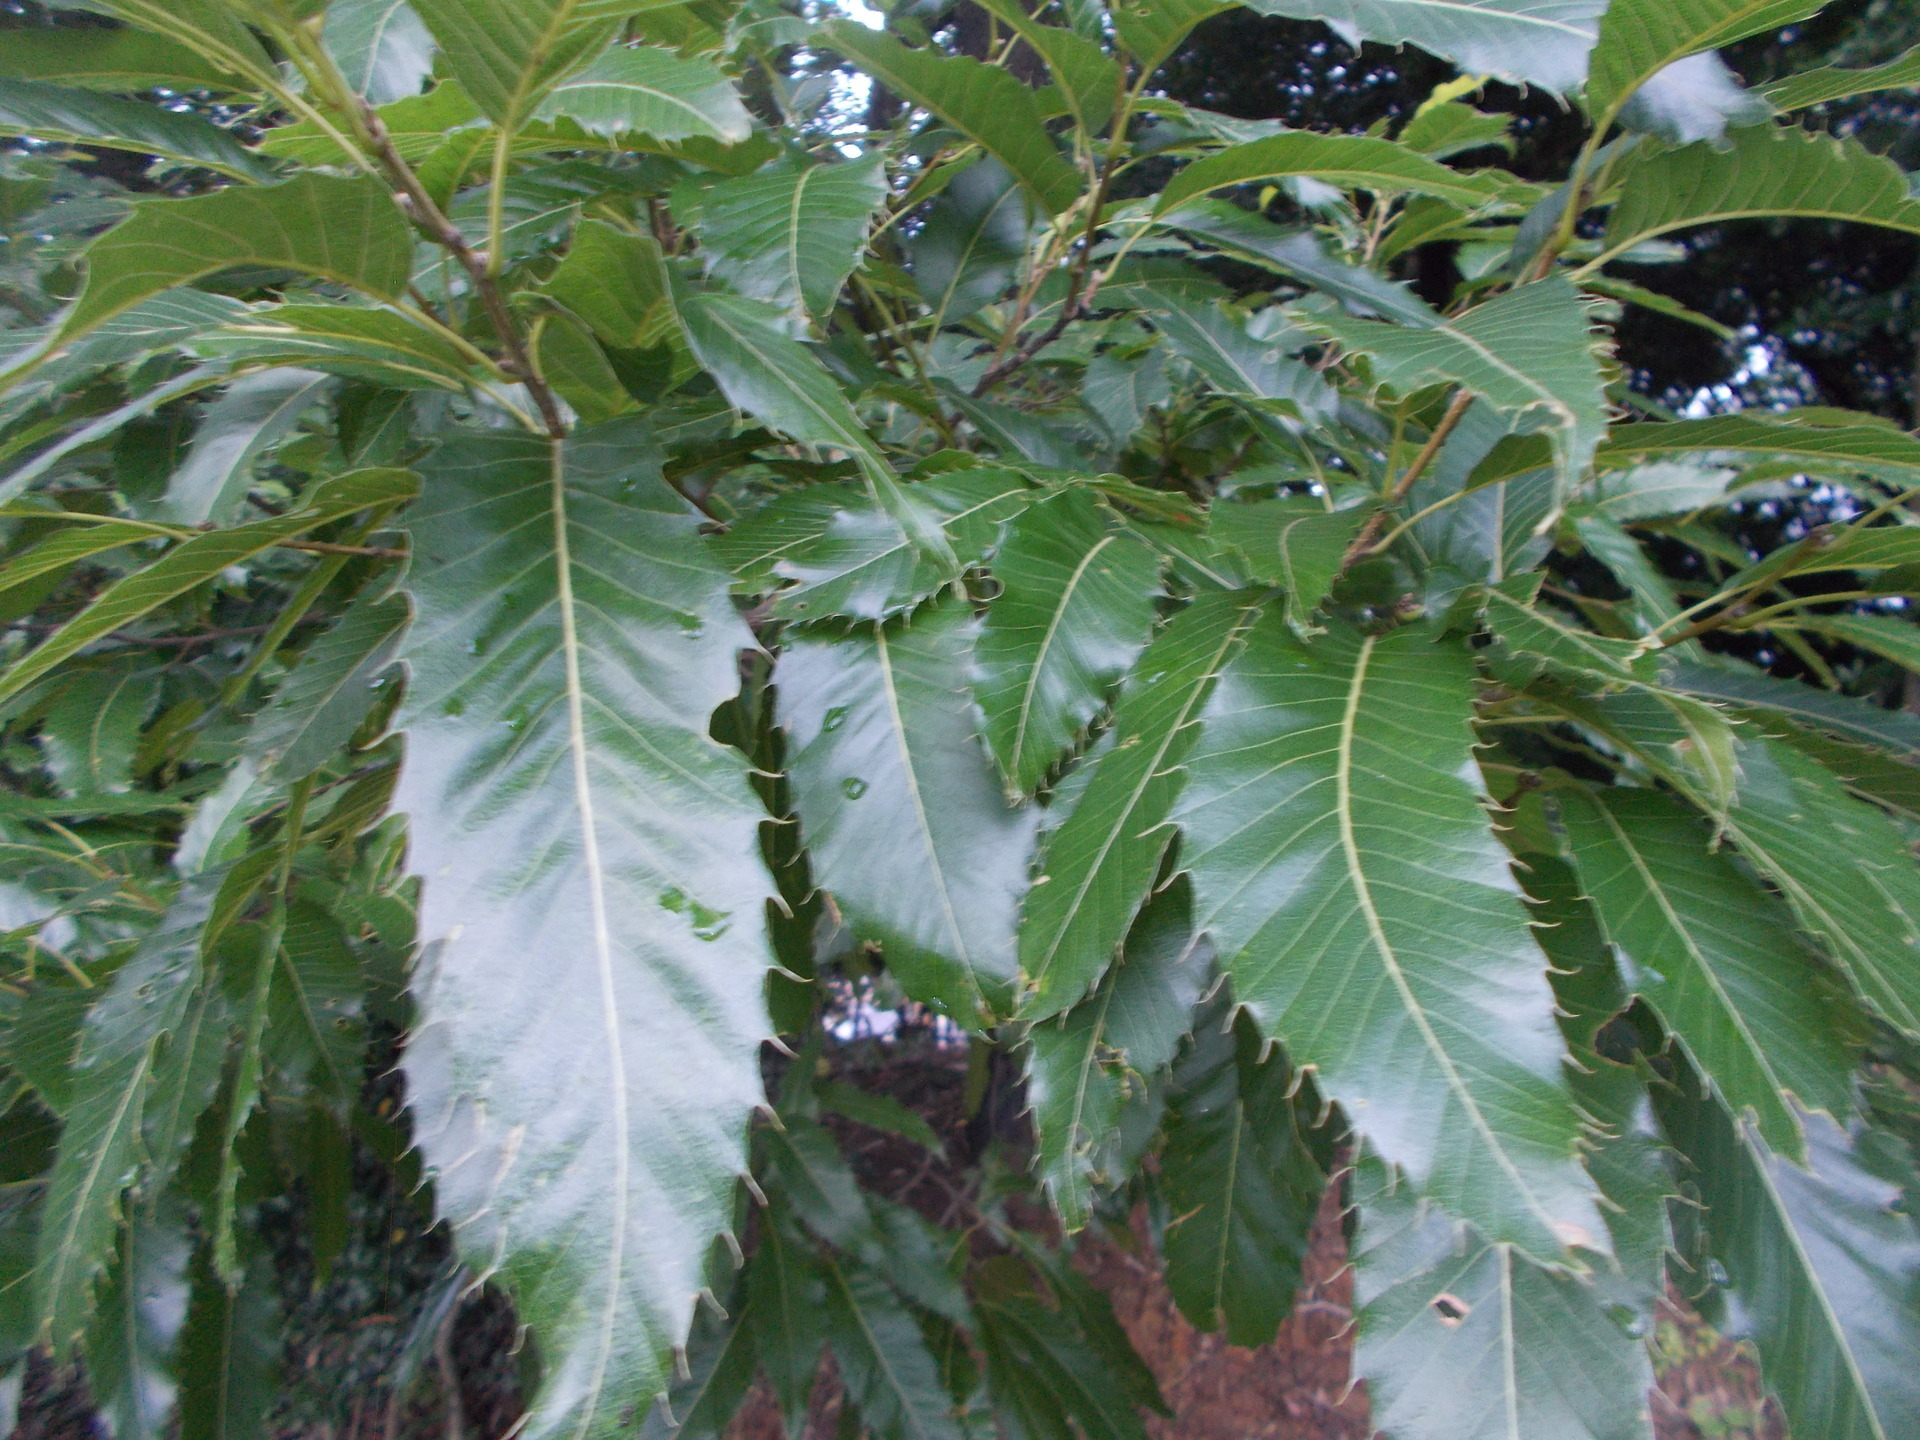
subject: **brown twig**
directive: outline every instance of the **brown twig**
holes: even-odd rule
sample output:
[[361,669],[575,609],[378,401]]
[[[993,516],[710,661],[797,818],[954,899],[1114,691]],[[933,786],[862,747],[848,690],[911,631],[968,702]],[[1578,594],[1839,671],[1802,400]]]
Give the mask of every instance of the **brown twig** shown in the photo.
[[1341,563],[1342,572],[1369,553],[1385,522],[1387,509],[1401,501],[1432,462],[1461,421],[1474,398],[1471,392],[1461,389],[1456,392],[1446,411],[1419,452],[1387,493],[1380,508],[1369,519],[1347,549]]
[[362,98],[359,117],[381,167],[401,190],[401,208],[438,243],[450,252],[466,272],[507,354],[501,368],[525,385],[551,438],[563,439],[568,431],[553,392],[535,367],[489,268],[489,256],[472,248],[457,227],[446,217],[399,153],[375,109]]

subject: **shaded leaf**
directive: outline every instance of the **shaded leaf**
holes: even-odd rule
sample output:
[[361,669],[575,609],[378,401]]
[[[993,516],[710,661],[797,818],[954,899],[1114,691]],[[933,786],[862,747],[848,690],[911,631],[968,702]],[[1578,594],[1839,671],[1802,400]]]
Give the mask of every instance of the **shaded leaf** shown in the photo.
[[1649,1001],[1735,1114],[1750,1111],[1774,1149],[1801,1159],[1803,1147],[1794,1104],[1843,1117],[1851,1111],[1853,1056],[1845,1040],[1850,1026],[1811,954],[1797,942],[1788,909],[1707,848],[1710,835],[1681,804],[1651,790],[1614,789],[1560,794],[1559,807],[1577,870],[1608,937],[1626,961],[1626,984]]
[[204,167],[241,180],[260,181],[273,178],[273,169],[226,131],[195,114],[176,112],[140,101],[26,79],[0,78],[0,133],[42,140],[93,145],[158,156],[181,164]]
[[15,694],[87,645],[267,549],[321,525],[366,508],[391,506],[412,498],[419,484],[410,472],[388,469],[368,469],[337,477],[318,485],[302,508],[288,515],[195,535],[152,564],[120,580],[97,597],[87,608],[13,665],[0,682],[0,695]]
[[1093,1187],[1122,1180],[1110,1170],[1122,1108],[1144,1080],[1168,1066],[1189,1026],[1210,968],[1211,950],[1192,930],[1188,889],[1182,882],[1151,899],[1134,922],[1121,953],[1092,995],[1057,1020],[1033,1026],[1028,1036],[1027,1087],[1038,1143],[1034,1168],[1067,1232],[1083,1229],[1090,1219]]
[[1748,1125],[1730,1119],[1713,1099],[1685,1083],[1677,1090],[1657,1094],[1661,1120],[1674,1144],[1691,1163],[1711,1252],[1727,1273],[1737,1302],[1728,1325],[1734,1335],[1751,1339],[1759,1352],[1764,1383],[1779,1399],[1793,1433],[1843,1440],[1892,1440],[1920,1426],[1920,1376],[1911,1361],[1920,1343],[1920,1232],[1905,1207],[1914,1183],[1911,1159],[1897,1153],[1886,1137],[1817,1116],[1804,1116],[1810,1163],[1805,1171],[1773,1153]]
[[1374,381],[1405,395],[1435,382],[1451,381],[1484,400],[1496,412],[1506,417],[1536,416],[1546,422],[1562,477],[1563,494],[1586,468],[1608,426],[1600,365],[1587,310],[1576,291],[1563,280],[1548,279],[1504,293],[1436,326],[1418,330],[1328,314],[1301,318],[1307,327],[1372,360]]
[[930,555],[859,485],[819,485],[788,492],[711,543],[715,553],[749,591],[775,591],[770,612],[777,618],[805,621],[843,616],[861,619],[882,619],[920,602],[953,580],[964,566],[979,563],[998,543],[1002,523],[1020,511],[1036,493],[1016,472],[982,467],[952,471],[901,487],[903,496],[937,518],[953,549],[952,563]]
[[1217,504],[1209,511],[1209,532],[1216,541],[1245,557],[1251,577],[1286,589],[1285,616],[1290,627],[1303,638],[1320,633],[1312,618],[1329,593],[1350,547],[1371,512],[1364,506],[1333,512],[1320,498],[1299,496],[1234,505]]
[[1161,1181],[1170,1215],[1162,1241],[1168,1287],[1184,1316],[1203,1329],[1223,1326],[1229,1343],[1249,1347],[1270,1343],[1291,1309],[1324,1179],[1297,1129],[1290,1096],[1298,1079],[1278,1050],[1261,1064],[1262,1040],[1245,1019],[1225,1028],[1211,1015],[1195,1028],[1189,1051],[1176,1065],[1166,1124],[1167,1142],[1161,1157]]

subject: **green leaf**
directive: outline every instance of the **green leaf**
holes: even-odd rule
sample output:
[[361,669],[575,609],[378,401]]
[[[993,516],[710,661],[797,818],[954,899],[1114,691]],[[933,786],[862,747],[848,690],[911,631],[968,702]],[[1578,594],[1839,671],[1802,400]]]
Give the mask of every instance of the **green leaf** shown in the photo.
[[1609,471],[1675,459],[1699,463],[1752,465],[1778,460],[1816,473],[1877,475],[1909,484],[1920,483],[1920,442],[1902,432],[1872,425],[1832,426],[1792,423],[1790,411],[1773,419],[1739,415],[1616,427],[1596,452],[1596,466]]
[[134,759],[140,743],[140,732],[156,699],[154,670],[138,662],[123,662],[94,668],[76,668],[45,709],[39,744],[57,783],[66,794],[84,796],[126,793],[132,788]]
[[[495,132],[457,80],[445,80],[425,93],[413,93],[380,106],[376,113],[397,155],[425,171],[430,161],[454,136],[463,136],[490,146]],[[268,130],[260,145],[262,153],[308,165],[339,165],[346,162],[336,132],[313,121],[304,120]],[[586,142],[583,133],[575,143]]]
[[1592,53],[1585,103],[1597,129],[1604,129],[1634,97],[1676,62],[1806,18],[1822,8],[1823,0],[1677,0],[1674,4],[1653,0],[1613,0],[1601,18],[1598,41]]
[[1041,221],[1030,193],[1007,168],[988,156],[954,178],[931,205],[923,228],[908,244],[915,284],[934,315],[934,330],[965,320],[1008,288],[1023,265],[1034,230]]
[[1227,252],[1340,300],[1349,310],[1422,327],[1438,323],[1440,316],[1403,284],[1330,255],[1312,231],[1278,226],[1225,200],[1206,198],[1189,202],[1161,218],[1161,224],[1215,244]]
[[1906,89],[1920,84],[1920,45],[1880,65],[1859,69],[1827,67],[1791,76],[1760,88],[1759,93],[1779,110],[1790,111],[1890,89]]
[[1778,679],[1746,665],[1705,665],[1681,662],[1669,666],[1662,676],[1665,686],[1733,708],[1737,712],[1763,711],[1787,717],[1796,723],[1831,733],[1847,741],[1866,744],[1914,760],[1920,760],[1920,719],[1905,711],[1889,710],[1872,701],[1838,694],[1802,682]]
[[1161,1157],[1161,1181],[1170,1215],[1162,1241],[1167,1283],[1183,1315],[1205,1330],[1223,1326],[1229,1343],[1250,1348],[1271,1342],[1291,1309],[1324,1179],[1299,1132],[1290,1097],[1298,1078],[1278,1050],[1261,1064],[1262,1039],[1245,1018],[1225,1029],[1212,1017],[1195,1027],[1189,1052],[1176,1065],[1166,1124],[1167,1142]]
[[839,617],[881,619],[915,605],[955,579],[964,566],[980,563],[999,542],[1002,523],[1024,508],[1036,493],[1017,472],[980,466],[954,471],[902,486],[901,495],[939,521],[953,550],[952,563],[927,554],[863,486],[848,484],[812,485],[784,494],[709,544],[749,592],[773,592],[770,614],[777,618],[805,621]]
[[508,132],[518,129],[557,82],[605,50],[631,6],[610,0],[413,0],[413,8],[439,45],[446,68],[487,115]]
[[642,349],[660,342],[675,329],[674,309],[658,240],[649,235],[630,235],[601,220],[585,219],[576,228],[567,254],[547,282],[545,291],[589,325],[606,345],[621,349]]
[[964,1440],[933,1359],[913,1316],[882,1280],[865,1267],[855,1268],[836,1257],[821,1260],[826,1279],[825,1322],[848,1400],[866,1427],[884,1440]]
[[[1884,813],[1849,796],[1837,777],[1797,750],[1771,739],[1740,741],[1736,754],[1740,775],[1737,804],[1715,820],[1757,870],[1784,897],[1803,927],[1852,982],[1856,993],[1890,1023],[1910,1033],[1920,1033],[1920,875],[1898,828]],[[1677,758],[1693,740],[1655,695],[1628,693],[1580,707],[1561,702],[1564,710],[1711,811],[1711,803],[1696,797],[1697,781]]]
[[201,973],[204,939],[224,875],[211,871],[188,881],[153,931],[144,938],[86,1017],[59,1149],[50,1177],[45,1222],[39,1238],[32,1292],[43,1333],[62,1354],[84,1329],[93,1310],[96,1283],[111,1257],[122,1192],[135,1178],[140,1164],[142,1112],[160,1040],[180,1029]]
[[249,1257],[242,1282],[230,1290],[202,1259],[192,1266],[192,1294],[182,1344],[180,1366],[182,1377],[179,1430],[180,1440],[254,1440],[263,1430],[278,1393],[284,1339],[273,1259],[263,1250]]
[[1141,62],[1142,73],[1151,75],[1168,59],[1194,27],[1212,16],[1233,7],[1222,0],[1121,0],[1110,8],[1114,31],[1121,44]]
[[1465,74],[1487,74],[1518,84],[1533,84],[1565,93],[1576,89],[1585,77],[1587,59],[1604,0],[1551,0],[1544,4],[1518,0],[1334,0],[1251,0],[1249,7],[1259,13],[1325,21],[1351,46],[1366,40],[1388,45],[1411,44],[1455,62]]
[[1144,308],[1171,347],[1220,392],[1256,400],[1288,401],[1285,413],[1311,419],[1330,418],[1335,404],[1334,393],[1322,377],[1307,364],[1286,352],[1303,348],[1311,337],[1284,324],[1277,333],[1258,339],[1244,319],[1215,300],[1192,301],[1173,292],[1157,292],[1155,301]]
[[372,469],[354,472],[323,483],[301,509],[288,515],[193,536],[152,564],[117,582],[0,677],[0,697],[13,695],[97,639],[214,578],[224,570],[318,526],[365,508],[391,506],[412,498],[418,483],[408,471]]
[[604,423],[640,408],[619,379],[609,359],[586,324],[565,313],[544,316],[539,323],[534,348],[536,363],[542,376],[581,421],[590,424]]
[[1356,1169],[1355,1198],[1361,1218],[1354,1254],[1358,1334],[1352,1368],[1368,1384],[1374,1424],[1396,1440],[1508,1440],[1514,1436],[1551,1436],[1558,1440],[1643,1440],[1650,1435],[1646,1396],[1653,1379],[1645,1348],[1609,1314],[1596,1288],[1568,1273],[1536,1265],[1511,1244],[1492,1243],[1433,1208],[1376,1157],[1368,1153]]
[[1516,577],[1481,590],[1482,616],[1489,631],[1510,654],[1581,682],[1615,686],[1648,683],[1658,677],[1659,658],[1644,652],[1639,642],[1600,636],[1555,616],[1536,602],[1540,579],[1537,573]]
[[855,21],[831,21],[818,32],[822,43],[848,57],[879,82],[911,103],[938,115],[1002,162],[1052,215],[1065,210],[1082,194],[1082,178],[1061,154],[1045,127],[1035,93],[1008,71],[965,56],[949,57],[930,49],[911,50],[892,37],[869,30]]
[[1510,417],[1533,416],[1546,423],[1561,474],[1562,494],[1584,473],[1608,428],[1599,355],[1585,304],[1571,285],[1557,278],[1519,287],[1433,327],[1419,330],[1329,314],[1299,317],[1303,325],[1372,360],[1374,381],[1405,395],[1439,381],[1451,381],[1482,399],[1499,414]]
[[882,155],[857,161],[766,170],[733,179],[686,179],[672,192],[675,218],[698,233],[704,267],[745,295],[778,306],[803,327],[808,316],[825,320],[863,253],[869,221],[888,195]]
[[977,628],[965,604],[946,599],[924,608],[903,624],[864,623],[841,640],[809,632],[792,640],[775,671],[789,743],[790,781],[817,883],[831,892],[854,935],[881,944],[889,970],[911,997],[934,1006],[969,1028],[1008,1008],[1014,991],[1016,910],[1025,889],[1036,812],[1007,807],[963,701]]
[[1363,189],[1387,196],[1408,193],[1436,196],[1473,210],[1491,198],[1485,186],[1398,143],[1376,138],[1295,131],[1238,144],[1188,165],[1165,187],[1154,207],[1156,216],[1166,216],[1193,198],[1226,187],[1298,176],[1310,177],[1343,189]]
[[1547,958],[1571,1061],[1570,1080],[1577,1102],[1593,1120],[1586,1160],[1604,1198],[1603,1212],[1613,1243],[1614,1263],[1597,1267],[1593,1279],[1611,1298],[1650,1319],[1665,1288],[1667,1255],[1676,1248],[1666,1202],[1676,1191],[1669,1151],[1657,1134],[1637,1056],[1611,1060],[1599,1052],[1603,1030],[1632,1000],[1613,951],[1573,868],[1557,856],[1523,851],[1517,868],[1524,881],[1535,937]]
[[1511,156],[1514,146],[1512,136],[1513,116],[1500,113],[1487,113],[1456,101],[1445,101],[1435,104],[1430,100],[1418,108],[1396,137],[1403,143],[1438,161],[1482,149],[1497,148]]
[[1187,777],[1183,762],[1198,737],[1198,719],[1223,664],[1239,645],[1253,617],[1252,598],[1243,592],[1205,594],[1173,619],[1141,656],[1115,707],[1113,748],[1100,759],[1084,794],[1065,821],[1047,837],[1038,878],[1028,895],[1020,929],[1020,969],[1030,992],[1023,1010],[1037,1021],[1077,1006],[1105,971],[1154,880],[1174,832],[1167,819]]
[[824,1317],[826,1279],[804,1239],[795,1234],[781,1207],[774,1205],[764,1214],[759,1241],[747,1277],[748,1302],[745,1323],[750,1329],[756,1356],[770,1383],[789,1437],[799,1437],[803,1432],[811,1393],[827,1338]]
[[407,0],[329,0],[324,21],[323,42],[352,90],[376,107],[417,95],[433,72],[434,38]]
[[177,1391],[175,1352],[188,1308],[187,1273],[191,1247],[184,1216],[170,1204],[160,1213],[139,1213],[124,1227],[113,1266],[103,1287],[100,1306],[86,1343],[87,1382],[93,1401],[112,1426],[115,1440],[164,1440]]
[[464,395],[472,362],[467,353],[397,310],[329,304],[297,304],[262,308],[192,341],[190,347],[198,355],[223,358],[252,367],[292,366],[359,379],[388,389],[438,389]]
[[843,1082],[830,1082],[819,1087],[817,1094],[822,1109],[865,1126],[905,1139],[936,1155],[944,1155],[945,1145],[925,1119],[889,1095],[863,1090]]
[[257,187],[230,187],[188,198],[138,201],[131,217],[96,240],[87,251],[87,283],[79,299],[60,322],[56,342],[65,345],[162,291],[235,266],[254,265],[293,270],[354,287],[384,299],[399,295],[408,281],[414,242],[387,189],[375,181],[304,174],[282,184]]
[[237,9],[214,0],[98,0],[88,8],[118,18],[133,27],[164,37],[195,54],[223,74],[245,82],[241,89],[268,89],[276,77],[274,64]]
[[1082,1230],[1090,1220],[1094,1187],[1122,1181],[1112,1170],[1123,1106],[1172,1061],[1208,978],[1212,951],[1192,930],[1188,886],[1178,882],[1147,902],[1129,932],[1124,947],[1093,994],[1056,1021],[1033,1026],[1028,1035],[1027,1092],[1038,1140],[1034,1169],[1067,1232]]
[[1593,510],[1620,525],[1647,519],[1686,514],[1729,503],[1727,487],[1736,474],[1728,468],[1698,463],[1693,461],[1654,462],[1620,470],[1604,470],[1596,476],[1591,489]]
[[708,738],[707,717],[738,690],[737,652],[754,644],[696,539],[700,517],[664,484],[644,434],[623,423],[555,445],[529,438],[476,435],[445,441],[429,463],[425,499],[410,513],[414,622],[402,654],[411,673],[401,718],[409,749],[393,808],[411,816],[411,862],[424,881],[420,933],[432,945],[413,986],[419,1018],[405,1058],[419,1145],[464,1255],[505,1284],[540,1345],[547,1379],[529,1402],[529,1435],[611,1436],[668,1385],[670,1349],[686,1334],[708,1244],[730,1221],[748,1113],[759,1100],[767,880],[757,849],[762,809],[748,784],[746,759]]
[[1006,24],[1042,58],[1069,110],[1087,137],[1099,137],[1108,127],[1124,80],[1118,61],[1104,52],[1096,40],[1056,25],[1041,23],[1029,15],[1023,0],[982,0],[983,7]]
[[1012,795],[1029,793],[1099,714],[1110,691],[1146,642],[1159,589],[1159,561],[1152,551],[1115,526],[1088,491],[1074,487],[1028,507],[1012,520],[992,565],[1001,592],[989,610],[976,650],[974,693],[985,715],[985,738]]
[[1314,1066],[1321,1091],[1436,1204],[1487,1235],[1551,1261],[1566,1244],[1604,1250],[1602,1224],[1575,1155],[1578,1122],[1564,1078],[1551,994],[1504,856],[1464,775],[1471,773],[1473,676],[1468,654],[1419,625],[1376,638],[1338,627],[1308,648],[1272,613],[1259,622],[1212,697],[1177,818],[1184,828],[1182,859],[1194,878],[1197,922],[1210,932],[1233,977],[1236,997],[1300,1067]]
[[1894,1440],[1920,1427],[1920,1373],[1911,1362],[1920,1342],[1920,1234],[1907,1210],[1914,1184],[1911,1158],[1897,1153],[1887,1137],[1816,1116],[1805,1117],[1810,1165],[1804,1170],[1770,1151],[1749,1125],[1730,1119],[1713,1099],[1688,1086],[1655,1090],[1662,1124],[1690,1164],[1712,1253],[1728,1274],[1737,1301],[1728,1328],[1758,1348],[1765,1386],[1778,1397],[1793,1433],[1831,1440]]
[[1005,1434],[1022,1440],[1145,1440],[1145,1425],[1125,1389],[1115,1384],[1107,1361],[1080,1332],[1070,1311],[1049,1308],[1025,1294],[983,1299],[975,1308],[978,1341],[986,1357],[989,1389]]
[[1813,956],[1795,939],[1790,911],[1740,873],[1724,856],[1708,852],[1709,834],[1680,803],[1652,790],[1610,790],[1559,792],[1559,807],[1578,872],[1610,941],[1627,961],[1628,986],[1648,1000],[1733,1112],[1751,1112],[1772,1148],[1801,1160],[1805,1154],[1794,1105],[1843,1117],[1851,1111],[1853,1057],[1846,1042],[1850,1022]]
[[581,70],[554,85],[533,113],[540,119],[568,118],[578,122],[589,134],[610,137],[637,131],[659,141],[707,139],[730,145],[746,140],[752,132],[752,120],[724,72],[708,59],[683,56],[658,46],[614,46]]
[[1347,552],[1371,512],[1366,506],[1331,512],[1318,497],[1285,497],[1243,504],[1217,504],[1209,510],[1209,533],[1216,542],[1244,556],[1251,577],[1286,589],[1285,614],[1288,625],[1304,639],[1321,632],[1313,618],[1339,574]]
[[187,457],[169,479],[167,492],[158,508],[163,518],[178,524],[196,526],[211,521],[231,521],[244,503],[256,461],[289,435],[305,413],[320,401],[331,381],[316,371],[294,368],[269,370],[240,377],[204,409]]
[[1811,615],[1795,620],[1796,628],[1824,635],[1870,653],[1877,654],[1909,670],[1920,670],[1920,629],[1910,617],[1888,614],[1834,614],[1830,615]]
[[1699,143],[1675,149],[1643,144],[1620,163],[1615,176],[1622,189],[1607,224],[1602,256],[1589,264],[1592,269],[1646,241],[1676,230],[1746,218],[1781,216],[1852,221],[1920,234],[1920,203],[1909,196],[1905,175],[1889,160],[1874,154],[1857,143],[1794,127],[1756,126],[1735,131],[1726,150]]
[[185,165],[199,166],[243,180],[272,180],[274,169],[242,145],[233,135],[195,114],[175,112],[141,101],[31,80],[0,78],[0,133],[63,143],[92,145],[153,155]]
[[0,73],[13,77],[110,92],[130,93],[162,88],[178,90],[247,88],[247,83],[209,63],[191,48],[160,36],[130,28],[72,27],[18,27],[9,36],[4,57],[0,57]]
[[858,459],[866,470],[890,473],[847,399],[814,353],[787,333],[783,314],[765,303],[715,291],[678,296],[678,313],[694,356],[712,376],[730,403],[803,444],[835,447]]

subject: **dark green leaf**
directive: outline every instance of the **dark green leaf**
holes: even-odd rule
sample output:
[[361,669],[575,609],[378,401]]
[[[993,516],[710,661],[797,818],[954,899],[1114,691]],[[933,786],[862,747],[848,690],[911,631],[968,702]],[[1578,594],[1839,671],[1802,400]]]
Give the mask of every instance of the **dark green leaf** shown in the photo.
[[1122,1108],[1144,1083],[1170,1063],[1209,975],[1212,949],[1192,932],[1187,887],[1181,881],[1147,903],[1134,923],[1122,951],[1094,993],[1059,1019],[1033,1026],[1028,1038],[1027,1085],[1039,1145],[1034,1168],[1066,1230],[1082,1230],[1090,1218],[1093,1187],[1123,1179],[1111,1172]]
[[1086,790],[1068,818],[1048,835],[1038,878],[1028,896],[1019,934],[1021,973],[1031,991],[1025,1009],[1037,1021],[1077,1006],[1105,971],[1154,880],[1173,831],[1167,820],[1187,775],[1183,761],[1198,737],[1198,718],[1223,664],[1239,645],[1254,615],[1247,593],[1202,595],[1146,648],[1117,702],[1113,730],[1117,742],[1099,761]]
[[141,101],[31,80],[0,78],[0,133],[41,140],[92,145],[158,156],[181,164],[204,167],[242,180],[259,181],[273,179],[274,169],[242,145],[233,135],[197,115],[172,111]]
[[1217,543],[1229,547],[1245,558],[1251,578],[1284,587],[1286,594],[1285,616],[1290,627],[1304,639],[1320,632],[1312,617],[1326,598],[1343,565],[1347,551],[1371,512],[1365,506],[1334,512],[1318,497],[1291,497],[1236,505],[1218,504],[1209,511],[1209,533]]
[[87,250],[87,286],[60,323],[57,342],[67,344],[154,295],[224,269],[245,265],[289,269],[356,288],[384,299],[400,294],[411,270],[412,236],[386,188],[375,181],[304,174],[279,185],[255,187],[231,187],[184,199],[139,200],[131,217],[102,236]]
[[964,56],[946,57],[933,50],[911,50],[892,37],[872,31],[854,21],[841,20],[822,27],[821,40],[850,59],[898,95],[946,120],[1009,168],[1051,215],[1069,208],[1084,189],[1079,175],[1059,152],[1044,125],[1034,93],[1010,72]]
[[864,623],[842,640],[809,633],[791,642],[776,671],[787,734],[793,792],[817,882],[832,893],[855,936],[878,943],[905,992],[970,1026],[1009,1007],[1015,978],[1015,919],[1026,881],[1036,813],[1007,807],[963,701],[977,626],[965,605],[945,599],[900,624]]
[[1893,1440],[1920,1428],[1920,1376],[1911,1359],[1920,1349],[1920,1233],[1907,1209],[1915,1182],[1910,1158],[1899,1154],[1885,1136],[1816,1116],[1805,1116],[1810,1165],[1806,1171],[1772,1152],[1747,1124],[1731,1119],[1711,1097],[1685,1084],[1656,1092],[1662,1124],[1691,1167],[1712,1254],[1727,1272],[1738,1304],[1730,1327],[1759,1350],[1764,1383],[1779,1399],[1793,1433],[1831,1440]]
[[1568,1244],[1604,1250],[1602,1223],[1575,1155],[1578,1120],[1563,1076],[1551,994],[1505,859],[1470,786],[1472,665],[1464,652],[1418,625],[1375,638],[1339,628],[1307,647],[1269,613],[1225,672],[1209,706],[1178,816],[1184,830],[1183,861],[1194,877],[1197,916],[1232,971],[1236,997],[1370,1139],[1440,1207],[1548,1260]]
[[1628,986],[1646,997],[1734,1113],[1751,1112],[1772,1147],[1799,1160],[1803,1150],[1794,1104],[1844,1118],[1851,1110],[1853,1056],[1846,1042],[1850,1022],[1813,956],[1795,940],[1791,912],[1707,847],[1711,834],[1679,803],[1654,791],[1616,789],[1560,794],[1559,807],[1580,877],[1611,942],[1625,959]]
[[1279,1050],[1260,1063],[1263,1041],[1246,1018],[1223,1030],[1218,1015],[1209,1015],[1194,1031],[1189,1052],[1176,1065],[1166,1124],[1167,1142],[1161,1157],[1161,1180],[1170,1216],[1163,1239],[1167,1284],[1186,1318],[1208,1330],[1223,1325],[1230,1344],[1252,1347],[1269,1343],[1291,1309],[1324,1179],[1298,1131],[1290,1096],[1298,1079]]
[[1075,487],[1028,507],[1013,519],[992,564],[1000,588],[977,644],[974,693],[985,715],[985,737],[1012,794],[1029,793],[1100,712],[1110,691],[1145,644],[1153,619],[1160,561],[1148,548],[1114,525],[1089,492]]

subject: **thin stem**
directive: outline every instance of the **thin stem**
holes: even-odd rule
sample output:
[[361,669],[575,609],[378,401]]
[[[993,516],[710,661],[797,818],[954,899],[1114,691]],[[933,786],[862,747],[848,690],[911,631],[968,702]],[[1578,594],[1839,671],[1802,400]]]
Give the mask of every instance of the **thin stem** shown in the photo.
[[1880,597],[1881,592],[1862,589],[1795,598],[1744,615],[1729,609],[1696,624],[1662,642],[1660,648],[1671,648],[1700,635],[1717,631],[1742,632],[1765,627],[1771,618],[1814,604],[1832,603]]

